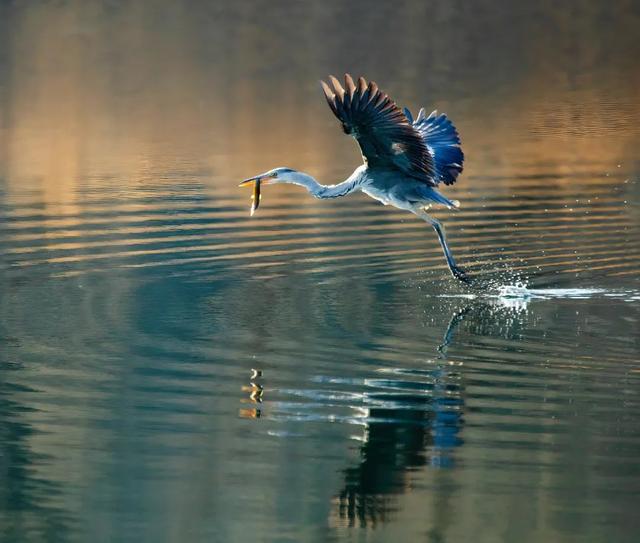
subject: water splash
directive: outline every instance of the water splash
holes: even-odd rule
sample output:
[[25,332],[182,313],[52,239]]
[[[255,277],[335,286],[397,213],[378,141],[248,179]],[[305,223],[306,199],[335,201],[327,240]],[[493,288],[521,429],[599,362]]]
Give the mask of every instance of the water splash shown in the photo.
[[603,298],[611,298],[629,302],[640,301],[640,291],[629,289],[608,289],[596,287],[582,288],[531,288],[525,283],[517,282],[513,284],[507,284],[489,287],[485,292],[478,294],[463,293],[459,294],[442,294],[441,297],[448,297],[463,298],[471,300],[483,300],[497,303],[502,307],[518,311],[525,310],[530,302],[537,300],[568,299],[575,300],[581,300]]

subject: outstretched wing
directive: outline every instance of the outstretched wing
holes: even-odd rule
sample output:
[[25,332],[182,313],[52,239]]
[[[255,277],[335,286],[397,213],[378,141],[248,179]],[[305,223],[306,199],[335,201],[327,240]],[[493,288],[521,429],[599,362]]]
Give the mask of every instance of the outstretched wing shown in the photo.
[[365,162],[370,166],[396,168],[429,184],[433,184],[432,179],[435,174],[433,158],[420,134],[395,103],[372,82],[368,84],[361,76],[356,85],[350,75],[345,74],[345,89],[334,76],[330,76],[332,87],[321,81],[322,87],[329,106],[340,121],[345,133],[353,136],[359,143]]

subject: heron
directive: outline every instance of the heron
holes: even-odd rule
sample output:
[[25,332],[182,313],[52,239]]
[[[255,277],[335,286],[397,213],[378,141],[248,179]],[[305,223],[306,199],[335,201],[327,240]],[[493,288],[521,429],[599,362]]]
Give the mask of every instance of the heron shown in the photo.
[[471,282],[468,274],[457,265],[447,243],[444,229],[440,222],[426,212],[434,203],[457,211],[460,205],[458,201],[447,198],[437,190],[438,184],[453,185],[463,170],[464,155],[457,130],[445,114],[434,111],[427,116],[423,107],[415,118],[407,108],[402,109],[372,81],[368,83],[362,76],[355,82],[349,74],[345,74],[344,86],[333,76],[329,76],[330,85],[324,81],[320,82],[329,107],[340,123],[345,134],[353,136],[359,145],[364,162],[344,181],[330,185],[322,185],[312,175],[287,167],[278,167],[245,180],[239,186],[254,186],[251,216],[259,206],[261,185],[287,183],[302,186],[316,198],[327,199],[342,197],[359,190],[386,205],[409,211],[433,227],[437,235],[450,271],[455,278],[466,283]]

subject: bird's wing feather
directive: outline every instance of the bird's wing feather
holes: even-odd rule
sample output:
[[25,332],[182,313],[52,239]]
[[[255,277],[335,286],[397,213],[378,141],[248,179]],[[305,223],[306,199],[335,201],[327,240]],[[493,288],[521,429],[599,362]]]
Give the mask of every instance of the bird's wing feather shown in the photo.
[[[424,109],[420,109],[417,118],[411,123],[421,136],[433,160],[435,173],[433,180],[435,184],[442,182],[447,185],[455,183],[458,177],[463,170],[464,156],[459,135],[455,127],[445,114],[439,114],[435,111],[426,117]],[[411,118],[410,112],[407,117]]]
[[365,161],[369,166],[388,167],[396,168],[409,175],[430,184],[435,172],[433,158],[420,134],[395,103],[372,82],[368,83],[361,76],[355,84],[350,74],[346,74],[344,89],[336,77],[330,76],[331,87],[322,80],[322,87],[328,103],[335,116],[339,119],[345,133],[351,135],[358,141]]

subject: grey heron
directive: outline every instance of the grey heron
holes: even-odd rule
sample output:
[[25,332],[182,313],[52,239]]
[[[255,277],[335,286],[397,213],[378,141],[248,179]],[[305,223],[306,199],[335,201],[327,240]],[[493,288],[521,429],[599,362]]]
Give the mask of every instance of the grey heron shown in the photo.
[[364,164],[360,166],[344,181],[331,185],[322,185],[309,174],[286,167],[279,167],[245,180],[239,186],[254,186],[252,216],[260,202],[260,185],[287,183],[303,186],[316,198],[324,199],[340,197],[359,190],[384,204],[412,212],[432,226],[436,232],[452,276],[464,282],[470,282],[467,274],[456,263],[448,246],[442,224],[426,212],[433,203],[457,210],[460,202],[446,198],[437,190],[438,184],[452,185],[462,171],[464,158],[457,130],[446,116],[435,111],[427,116],[422,108],[414,119],[408,109],[401,110],[390,97],[379,89],[375,82],[367,82],[362,76],[356,82],[346,73],[344,88],[335,77],[330,76],[331,86],[321,80],[323,91],[330,108],[341,124],[343,131],[357,140],[361,150]]

